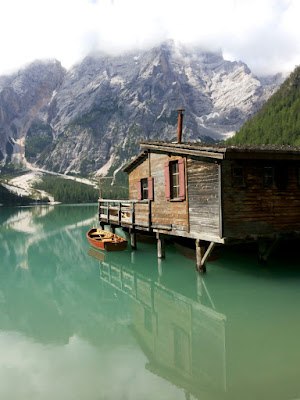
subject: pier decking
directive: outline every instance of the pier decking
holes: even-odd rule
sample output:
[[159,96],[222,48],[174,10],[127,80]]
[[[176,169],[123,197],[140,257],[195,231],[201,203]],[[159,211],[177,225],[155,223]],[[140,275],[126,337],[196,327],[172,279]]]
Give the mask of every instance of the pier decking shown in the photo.
[[98,209],[99,219],[101,223],[129,228],[135,228],[143,230],[150,231],[152,226],[151,219],[151,200],[121,200],[99,199],[98,205]]

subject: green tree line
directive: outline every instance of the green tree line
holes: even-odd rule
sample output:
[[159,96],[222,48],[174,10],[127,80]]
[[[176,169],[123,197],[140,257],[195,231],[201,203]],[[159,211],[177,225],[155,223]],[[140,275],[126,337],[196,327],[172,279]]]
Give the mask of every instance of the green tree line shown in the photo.
[[0,184],[0,204],[7,206],[27,205],[34,202],[35,200],[27,196],[20,196],[11,192],[10,191]]
[[43,177],[41,182],[38,182],[33,186],[37,189],[43,190],[53,196],[55,200],[64,203],[84,203],[95,202],[97,201],[99,192],[93,186],[71,180],[58,177],[45,175]]
[[258,113],[245,123],[235,136],[226,141],[227,144],[239,144],[262,145],[264,144],[300,146],[300,66],[298,66],[291,74],[287,80],[283,83],[277,92],[273,94],[267,102],[263,106]]

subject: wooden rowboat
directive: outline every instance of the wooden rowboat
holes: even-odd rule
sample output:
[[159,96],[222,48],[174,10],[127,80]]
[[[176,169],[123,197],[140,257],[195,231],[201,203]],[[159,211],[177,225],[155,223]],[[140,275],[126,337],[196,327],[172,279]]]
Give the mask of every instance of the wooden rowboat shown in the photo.
[[109,232],[95,228],[93,228],[88,231],[86,235],[90,244],[95,247],[101,250],[110,251],[121,251],[126,249],[127,245],[127,240],[119,236]]

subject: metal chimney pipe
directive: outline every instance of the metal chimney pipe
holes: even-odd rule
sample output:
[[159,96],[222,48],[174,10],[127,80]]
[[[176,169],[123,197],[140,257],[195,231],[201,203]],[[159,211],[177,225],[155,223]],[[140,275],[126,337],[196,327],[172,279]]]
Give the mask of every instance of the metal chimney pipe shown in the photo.
[[176,111],[178,111],[178,122],[177,139],[177,143],[181,143],[182,137],[182,131],[183,119],[184,111],[186,111],[182,108],[180,108]]

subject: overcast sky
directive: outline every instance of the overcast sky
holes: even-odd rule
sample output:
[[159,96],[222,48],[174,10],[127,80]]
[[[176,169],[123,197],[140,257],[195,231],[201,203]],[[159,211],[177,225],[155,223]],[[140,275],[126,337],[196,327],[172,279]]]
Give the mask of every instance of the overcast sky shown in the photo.
[[292,71],[296,65],[300,65],[300,0],[81,0],[0,0],[0,58],[0,74],[8,73],[35,59],[56,58],[67,68],[77,62],[89,52],[97,49],[113,52],[118,52],[152,45],[166,39],[172,39],[188,44],[196,44],[212,50],[222,49],[225,59],[244,61],[254,73],[263,74]]

